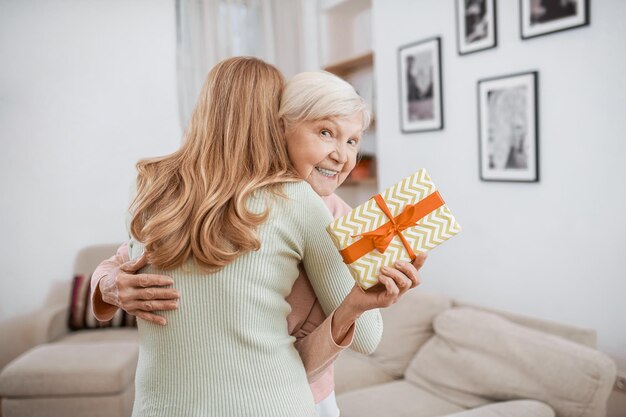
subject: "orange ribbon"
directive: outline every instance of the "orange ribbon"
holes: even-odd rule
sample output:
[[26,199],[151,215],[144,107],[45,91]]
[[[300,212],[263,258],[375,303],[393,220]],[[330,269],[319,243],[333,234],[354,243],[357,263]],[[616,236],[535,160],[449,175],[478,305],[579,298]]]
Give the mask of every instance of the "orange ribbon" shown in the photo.
[[351,264],[366,254],[375,249],[381,253],[385,252],[395,235],[399,236],[412,261],[417,257],[406,239],[401,232],[416,225],[424,217],[445,204],[438,191],[434,192],[423,199],[414,204],[406,206],[402,213],[394,218],[389,209],[386,203],[380,194],[374,195],[374,200],[390,221],[375,230],[361,234],[361,239],[340,251],[341,256],[346,264]]

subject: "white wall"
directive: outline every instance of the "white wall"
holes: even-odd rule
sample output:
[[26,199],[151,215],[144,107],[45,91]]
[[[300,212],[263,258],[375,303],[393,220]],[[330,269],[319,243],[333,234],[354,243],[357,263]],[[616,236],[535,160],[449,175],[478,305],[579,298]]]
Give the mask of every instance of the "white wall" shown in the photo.
[[137,158],[172,152],[180,143],[176,90],[175,9],[173,0],[0,0],[0,174],[0,321],[35,309],[57,297],[69,297],[65,293],[53,294],[58,283],[70,283],[74,257],[79,249],[87,245],[118,242],[125,239],[125,213]]
[[[455,36],[454,1],[428,0],[374,0],[373,7],[375,73],[377,88],[377,129],[380,183],[383,189],[422,167],[426,167],[464,230],[461,234],[432,253],[423,274],[424,289],[448,294],[465,300],[536,317],[597,329],[599,348],[614,357],[621,370],[626,370],[626,197],[624,182],[626,172],[626,2],[621,0],[595,0],[591,2],[591,26],[523,41],[519,34],[518,1],[498,1],[498,48],[461,57],[457,54]],[[478,79],[528,70],[539,70],[539,139],[541,180],[537,184],[489,183],[479,181],[476,94],[476,83]],[[399,129],[397,47],[436,35],[442,36],[445,130],[418,134],[402,134]]]

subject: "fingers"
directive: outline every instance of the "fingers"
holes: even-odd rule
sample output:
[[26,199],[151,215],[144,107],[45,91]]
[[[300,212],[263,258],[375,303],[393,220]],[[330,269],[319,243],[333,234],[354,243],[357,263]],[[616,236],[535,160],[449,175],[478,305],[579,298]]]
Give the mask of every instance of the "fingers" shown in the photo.
[[388,276],[383,273],[379,277],[379,281],[385,288],[385,296],[391,299],[396,298],[400,294],[400,290],[397,285],[393,278]]
[[135,299],[126,302],[122,301],[122,308],[126,311],[140,311],[142,310],[147,312],[177,310],[178,306],[177,301],[173,300],[141,300]]
[[173,288],[163,288],[164,285],[172,285],[173,281],[170,277],[151,274],[141,274],[135,275],[122,272],[118,277],[120,291],[118,296],[119,302],[117,305],[126,311],[144,311],[148,312],[155,311],[173,310],[177,309],[180,296],[179,292]]
[[403,274],[407,278],[410,280],[410,284],[409,288],[415,288],[421,283],[419,275],[418,266],[417,268],[413,262],[413,264],[406,262],[397,262],[396,265],[397,270]]
[[120,266],[120,269],[126,272],[136,272],[140,269],[147,265],[147,256],[144,254],[138,258],[134,260],[129,261],[125,263]]
[[169,288],[149,287],[150,288],[140,289],[136,291],[137,299],[142,300],[176,300],[180,298],[180,296],[177,290],[173,288]]
[[138,282],[138,286],[145,288],[149,287],[158,286],[169,286],[174,284],[173,279],[168,276],[161,275],[145,274],[137,274]]
[[417,268],[414,263],[402,262],[396,262],[396,268],[386,267],[382,267],[379,277],[379,282],[381,286],[379,292],[378,307],[387,307],[397,302],[402,295],[410,289],[420,285],[419,270],[426,258],[425,254],[417,257],[419,263]]
[[[381,273],[393,279],[401,293],[405,292],[412,287],[413,282],[411,278],[410,278],[401,271],[400,270],[388,267],[384,267],[381,269]],[[408,271],[410,268],[408,266],[403,268]],[[414,272],[417,273],[416,269]],[[411,273],[414,271],[409,271]]]
[[120,283],[120,287],[129,288],[144,288],[153,287],[170,286],[174,284],[174,280],[168,276],[152,274],[139,274],[135,275],[132,273],[121,272],[117,279]]
[[136,311],[131,311],[128,313],[134,315],[137,317],[143,320],[159,325],[163,325],[163,326],[167,324],[167,322],[165,318],[161,316],[141,310],[134,310]]
[[429,255],[425,252],[421,253],[418,253],[415,259],[412,263],[413,266],[418,270],[423,266],[428,256]]

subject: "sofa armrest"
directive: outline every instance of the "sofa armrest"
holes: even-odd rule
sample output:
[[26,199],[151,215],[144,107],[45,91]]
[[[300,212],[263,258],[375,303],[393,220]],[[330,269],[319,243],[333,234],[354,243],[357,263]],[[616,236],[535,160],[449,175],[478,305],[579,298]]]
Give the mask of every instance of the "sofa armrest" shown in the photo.
[[47,307],[27,314],[12,318],[0,323],[0,332],[3,336],[0,340],[0,370],[19,355],[35,346],[57,340],[68,332],[67,323],[67,305],[56,305],[58,306]]
[[68,322],[68,309],[67,305],[59,305],[45,309],[39,320],[39,328],[38,333],[42,339],[42,343],[48,343],[56,341],[67,335],[69,333]]

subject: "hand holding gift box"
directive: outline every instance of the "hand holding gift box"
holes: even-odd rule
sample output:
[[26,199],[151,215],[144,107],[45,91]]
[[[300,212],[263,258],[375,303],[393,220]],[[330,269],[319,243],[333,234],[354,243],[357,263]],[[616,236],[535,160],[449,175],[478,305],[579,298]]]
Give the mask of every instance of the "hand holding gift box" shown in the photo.
[[428,175],[423,168],[416,173],[410,176],[359,206],[346,215],[337,219],[327,227],[329,233],[357,283],[363,289],[367,289],[378,283],[378,276],[382,266],[392,266],[398,261],[413,261],[417,253],[426,252],[460,232],[461,229]]

